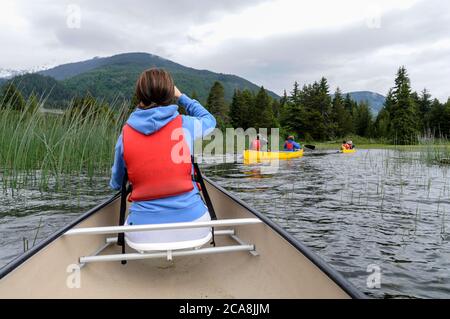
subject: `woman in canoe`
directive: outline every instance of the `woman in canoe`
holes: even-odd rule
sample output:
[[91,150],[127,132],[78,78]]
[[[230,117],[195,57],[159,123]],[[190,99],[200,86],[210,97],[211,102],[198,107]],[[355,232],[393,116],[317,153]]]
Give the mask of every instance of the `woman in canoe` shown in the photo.
[[295,140],[294,136],[289,136],[285,142],[284,147],[284,151],[289,151],[293,152],[302,149],[301,145],[299,143],[295,142]]
[[[131,225],[156,224],[199,221],[210,221],[210,216],[192,176],[193,172],[191,160],[195,140],[209,134],[216,126],[216,119],[197,101],[180,92],[174,85],[171,75],[163,69],[151,69],[142,73],[137,81],[135,93],[139,103],[127,121],[117,142],[115,149],[115,157],[110,185],[114,190],[119,190],[126,172],[132,188],[130,213],[125,224]],[[174,230],[131,233],[126,237],[135,243],[164,243],[194,240],[207,236],[211,229],[202,229]],[[188,115],[180,115],[175,100],[184,107]]]

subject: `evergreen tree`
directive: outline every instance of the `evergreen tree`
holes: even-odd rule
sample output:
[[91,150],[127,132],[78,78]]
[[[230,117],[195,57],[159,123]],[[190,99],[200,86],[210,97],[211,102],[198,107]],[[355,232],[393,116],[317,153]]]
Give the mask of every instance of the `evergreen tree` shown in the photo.
[[347,93],[345,97],[344,106],[346,111],[351,114],[352,112],[353,114],[353,109],[355,105],[353,104],[355,104],[351,97],[351,95]]
[[271,99],[264,88],[265,87],[261,87],[257,95],[256,95],[254,104],[252,110],[254,121],[254,126],[256,129],[263,128],[267,128],[269,129],[275,126],[275,119],[273,113],[272,107],[272,103]]
[[381,138],[389,138],[390,126],[390,119],[389,112],[385,109],[387,108],[382,108],[378,114],[375,121],[374,126],[375,136]]
[[296,132],[301,136],[309,137],[315,140],[324,140],[330,137],[331,123],[331,98],[329,94],[328,84],[326,79],[322,78],[320,82],[314,82],[312,85],[304,86],[302,91],[300,93],[300,122],[301,126]]
[[371,137],[372,129],[372,115],[368,104],[364,102],[363,102],[358,105],[358,106],[356,110],[355,122],[356,134],[363,137]]
[[295,82],[293,90],[288,97],[285,90],[285,96],[282,100],[283,102],[283,106],[280,112],[280,122],[286,132],[294,133],[299,134],[301,130],[302,107],[300,103],[300,93],[299,86],[298,82]]
[[390,115],[393,109],[395,103],[393,95],[393,91],[394,90],[390,89],[387,96],[383,107],[380,111],[375,122],[375,126],[376,136],[390,140],[391,138],[390,133],[391,135],[391,122]]
[[208,97],[206,106],[210,113],[214,115],[216,119],[219,128],[224,129],[228,124],[229,120],[228,116],[229,112],[229,107],[225,101],[224,92],[224,87],[220,82],[216,81],[213,85],[211,89]]
[[443,135],[447,140],[450,136],[450,97],[444,106],[444,111],[443,122],[441,126],[442,128]]
[[286,132],[295,133],[301,136],[305,135],[301,133],[302,129],[302,119],[303,113],[302,108],[300,104],[295,104],[291,102],[287,102],[281,111],[280,116],[280,122],[282,126]]
[[273,99],[272,103],[272,107],[273,117],[274,115],[275,119],[278,119],[280,116],[281,109],[282,107],[280,103],[277,99]]
[[391,123],[391,131],[392,137],[396,143],[403,145],[406,144],[416,144],[418,135],[417,124],[417,120],[415,112],[415,107],[411,95],[410,81],[405,67],[401,67],[398,71],[394,89],[393,90],[393,97],[395,102],[390,113]]
[[283,123],[285,114],[286,114],[286,109],[288,102],[288,96],[286,90],[284,90],[283,95],[280,100],[279,103],[279,108],[277,118],[277,119],[281,126],[282,125],[284,125],[280,123]]
[[[300,104],[300,96],[301,92],[300,91],[298,82],[297,81],[294,83],[294,87],[293,90],[290,95],[290,96],[286,98],[287,102],[289,102],[295,104]],[[285,93],[286,95],[286,92]]]
[[302,125],[304,113],[303,105],[302,107],[301,102],[301,92],[299,88],[298,82],[294,82],[294,88],[289,96],[284,97],[282,100],[285,101],[280,113],[280,122],[283,127],[283,131],[287,134],[295,133],[299,136],[304,136],[304,132],[302,132]]
[[255,103],[255,97],[252,91],[251,91],[247,89],[243,90],[241,94],[242,104],[242,122],[241,124],[242,128],[247,129],[251,127],[256,127],[254,120],[253,114],[251,112],[253,111],[253,107]]
[[1,100],[2,104],[1,102],[0,108],[3,104],[4,107],[11,108],[18,111],[23,111],[25,108],[26,103],[22,95],[15,85],[11,82],[3,87],[3,90]]
[[246,112],[245,111],[246,105],[244,105],[244,100],[241,91],[237,90],[235,90],[230,107],[230,115],[229,113],[230,122],[231,126],[235,128],[243,128],[243,125],[245,121]]
[[343,137],[350,132],[348,130],[347,123],[350,119],[350,115],[347,112],[345,108],[345,102],[343,98],[342,94],[339,88],[337,88],[333,98],[332,105],[331,117],[332,121],[332,137]]
[[319,83],[318,100],[318,107],[320,112],[325,120],[329,126],[331,122],[331,99],[329,91],[329,86],[326,78],[322,77]]
[[300,123],[300,127],[294,131],[297,132],[298,136],[303,137],[307,140],[325,140],[328,136],[327,128],[323,120],[322,114],[317,110],[308,110],[310,111],[303,110]]
[[443,104],[438,101],[440,100],[435,99],[434,100],[431,107],[430,116],[429,114],[430,121],[430,125],[432,129],[432,133],[433,133],[435,137],[442,137],[446,135],[446,125],[445,121],[446,115],[446,106]]
[[350,94],[346,94],[344,102],[344,107],[346,114],[347,117],[348,115],[348,121],[345,122],[345,130],[344,130],[346,135],[355,133],[354,114],[356,113],[357,103],[351,98]]
[[388,93],[384,104],[384,108],[385,108],[387,112],[392,113],[394,109],[396,101],[395,100],[394,96],[393,89],[390,89]]
[[417,103],[418,103],[418,108],[420,127],[421,131],[424,132],[430,129],[430,114],[432,105],[431,94],[426,90],[428,89],[424,89],[421,93]]
[[[288,98],[286,90],[284,90],[283,96],[281,98],[279,104],[280,102],[281,107],[284,107],[288,101]],[[298,84],[297,85],[298,87]],[[298,91],[298,88],[297,89]]]

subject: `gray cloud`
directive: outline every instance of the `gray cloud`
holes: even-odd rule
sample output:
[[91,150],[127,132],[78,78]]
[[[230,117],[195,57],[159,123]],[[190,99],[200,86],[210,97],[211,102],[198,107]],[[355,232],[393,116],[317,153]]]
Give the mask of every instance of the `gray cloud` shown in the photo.
[[[442,7],[443,3],[437,0],[421,2],[409,9],[391,12],[382,17],[381,28],[377,29],[368,28],[363,22],[340,29],[302,33],[286,36],[269,37],[258,41],[233,40],[225,43],[206,59],[194,62],[196,66],[200,64],[223,71],[240,74],[279,92],[286,88],[290,89],[295,79],[302,83],[307,83],[318,79],[322,76],[326,76],[334,86],[340,86],[345,90],[376,90],[384,94],[392,84],[396,70],[401,65],[406,65],[410,72],[414,86],[418,89],[426,86],[441,99],[446,99],[450,94],[450,90],[446,84],[442,82],[442,78],[450,78],[449,61],[449,49],[434,48],[430,47],[440,40],[450,40],[450,17]],[[396,48],[391,54],[380,56],[383,49]],[[401,52],[415,49],[418,51],[409,54]]]
[[[23,15],[29,24],[29,29],[32,36],[28,35],[29,44],[36,42],[36,46],[40,46],[43,42],[47,48],[60,51],[67,51],[66,55],[59,55],[52,59],[61,63],[61,56],[70,59],[74,56],[78,56],[77,60],[91,57],[95,55],[105,55],[131,51],[147,51],[170,58],[172,54],[167,46],[186,41],[185,31],[189,26],[212,21],[222,15],[236,12],[245,8],[268,0],[249,0],[245,1],[235,0],[226,1],[194,0],[189,1],[177,0],[168,1],[164,0],[140,1],[142,0],[114,1],[98,0],[94,1],[82,0],[75,1],[71,0],[55,1],[47,0],[32,2],[17,2]],[[67,28],[67,6],[76,4],[81,10],[81,28]],[[9,59],[14,60],[14,56],[10,54]],[[12,38],[10,34],[2,38]],[[196,41],[192,37],[189,41]],[[46,53],[51,56],[50,52]]]
[[[28,27],[19,31],[0,28],[0,40],[2,47],[0,54],[1,68],[23,68],[39,65],[77,61],[100,55],[104,56],[124,52],[145,51],[163,56],[192,67],[240,75],[281,93],[284,88],[290,90],[295,79],[303,85],[326,75],[333,87],[340,86],[344,91],[357,90],[374,90],[384,94],[392,84],[396,69],[401,65],[406,65],[410,73],[414,88],[419,90],[426,86],[439,98],[446,99],[450,94],[450,90],[443,79],[450,79],[450,12],[448,3],[438,0],[422,0],[409,9],[388,12],[381,18],[381,29],[370,29],[364,22],[333,29],[313,30],[286,35],[268,36],[258,39],[230,39],[218,44],[199,56],[193,51],[179,50],[185,45],[201,46],[204,39],[197,38],[187,32],[190,27],[202,25],[270,0],[231,0],[225,1],[195,0],[155,0],[151,1],[131,0],[126,2],[99,0],[65,0],[61,1],[44,0],[32,2],[18,1],[19,11]],[[78,4],[82,13],[81,28],[71,29],[67,27],[67,4]],[[448,41],[446,46],[435,46],[441,41]]]

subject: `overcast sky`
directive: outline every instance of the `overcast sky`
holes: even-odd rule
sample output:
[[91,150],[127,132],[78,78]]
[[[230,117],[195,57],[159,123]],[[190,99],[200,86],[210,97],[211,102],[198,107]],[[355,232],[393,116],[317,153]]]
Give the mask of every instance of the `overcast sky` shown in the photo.
[[404,64],[409,71],[414,89],[419,90],[427,87],[435,97],[446,101],[450,94],[450,2],[439,0],[328,0],[244,0],[130,0],[124,1],[102,0],[39,0],[35,1],[15,0],[0,0],[0,68],[13,69],[27,69],[42,66],[49,66],[88,59],[97,56],[108,56],[125,52],[149,52],[191,67],[239,75],[281,94],[284,89],[291,90],[293,82],[309,83],[323,76],[327,77],[333,90],[339,85],[343,91],[370,90],[385,94],[392,85],[397,68]]

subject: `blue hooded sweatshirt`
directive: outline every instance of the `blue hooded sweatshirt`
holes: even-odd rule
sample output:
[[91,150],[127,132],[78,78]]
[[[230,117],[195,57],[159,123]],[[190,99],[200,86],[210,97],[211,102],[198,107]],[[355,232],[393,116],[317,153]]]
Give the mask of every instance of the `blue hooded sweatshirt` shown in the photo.
[[[207,210],[201,198],[196,183],[193,182],[194,186],[193,190],[184,194],[165,198],[147,201],[135,202],[131,204],[128,222],[134,225],[170,223],[177,222],[189,222],[197,219],[204,215]],[[192,154],[195,140],[205,136],[212,132],[216,125],[216,120],[198,101],[194,100],[183,94],[179,99],[178,103],[185,107],[188,116],[182,115],[182,127],[184,131],[186,141]],[[163,107],[157,107],[145,110],[137,108],[129,117],[127,124],[136,130],[146,135],[149,135],[157,131],[176,118],[179,114],[177,104]],[[115,190],[120,190],[124,174],[126,169],[123,154],[123,138],[120,134],[115,149],[115,157],[110,184],[111,188]]]
[[[300,144],[291,139],[289,139],[285,142],[284,147],[284,151],[293,151],[300,150],[302,148]],[[289,143],[293,145],[293,149],[291,150],[288,149],[287,144]]]

